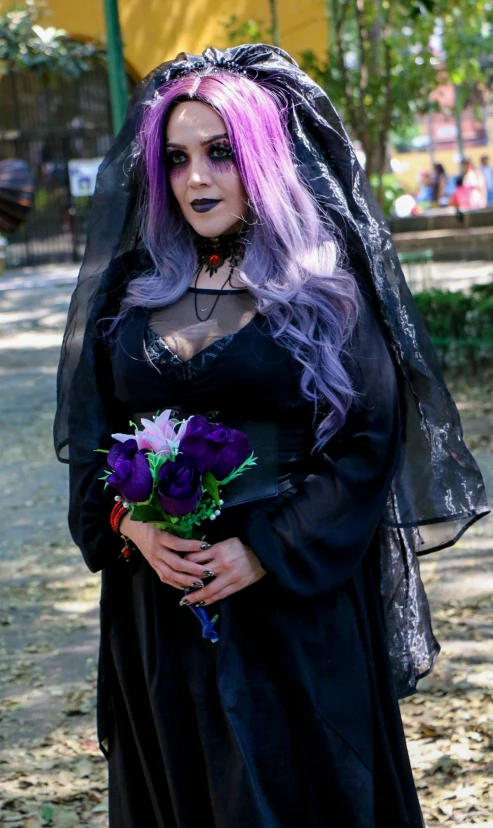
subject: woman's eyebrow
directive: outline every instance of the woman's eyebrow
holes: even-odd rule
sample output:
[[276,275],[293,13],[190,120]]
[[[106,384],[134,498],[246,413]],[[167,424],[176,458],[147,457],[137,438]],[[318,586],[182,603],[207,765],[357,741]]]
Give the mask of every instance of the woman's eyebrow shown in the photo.
[[[218,134],[206,139],[199,144],[202,146],[204,146],[213,142],[220,139],[229,137],[227,133]],[[182,149],[186,149],[186,146],[173,142],[167,141],[166,146],[168,147],[173,146]]]

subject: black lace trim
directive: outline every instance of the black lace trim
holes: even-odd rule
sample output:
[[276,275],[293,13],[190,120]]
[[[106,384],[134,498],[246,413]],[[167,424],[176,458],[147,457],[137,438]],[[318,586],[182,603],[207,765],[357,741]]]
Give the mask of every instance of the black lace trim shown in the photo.
[[199,373],[218,356],[218,355],[232,340],[237,334],[233,333],[222,337],[209,345],[186,361],[182,359],[172,351],[163,338],[147,325],[144,343],[146,356],[153,365],[159,370],[163,365],[167,372],[171,371],[184,380],[189,380]]

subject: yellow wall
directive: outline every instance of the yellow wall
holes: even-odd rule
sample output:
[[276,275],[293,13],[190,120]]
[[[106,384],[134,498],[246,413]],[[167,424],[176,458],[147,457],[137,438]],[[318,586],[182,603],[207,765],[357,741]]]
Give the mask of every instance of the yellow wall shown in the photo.
[[[432,165],[429,154],[425,152],[412,152],[410,153],[392,153],[392,157],[399,160],[403,166],[402,172],[397,173],[397,177],[402,186],[409,192],[414,193],[419,189],[419,176],[422,171],[431,171]],[[456,150],[444,150],[435,153],[435,161],[442,164],[448,176],[459,175],[459,165],[457,161],[458,154]],[[493,146],[484,146],[480,147],[466,148],[464,155],[471,159],[476,166],[480,167],[480,158],[484,155],[489,155],[491,165],[493,161]]]
[[[228,45],[224,24],[233,12],[241,20],[253,19],[263,22],[266,29],[270,24],[269,5],[268,0],[204,0],[119,0],[120,16],[125,57],[131,69],[139,79],[161,62],[174,57],[180,51],[196,53],[211,45],[223,48]],[[298,0],[278,0],[278,11],[281,47],[297,58],[304,49],[311,49],[320,53],[326,50],[327,30],[324,14],[324,0],[312,0],[305,2]],[[103,0],[46,0],[46,6],[52,13],[42,21],[43,25],[65,29],[74,37],[105,39],[104,10]],[[13,4],[12,0],[0,0],[0,9],[4,10]]]

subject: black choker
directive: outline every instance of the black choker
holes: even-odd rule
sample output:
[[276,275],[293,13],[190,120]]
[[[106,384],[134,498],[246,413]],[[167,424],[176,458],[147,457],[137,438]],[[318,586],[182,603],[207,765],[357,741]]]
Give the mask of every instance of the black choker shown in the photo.
[[200,268],[205,267],[206,272],[212,277],[224,263],[226,260],[234,258],[237,262],[243,258],[245,251],[245,246],[240,234],[240,232],[211,238],[196,235],[196,240],[198,252],[198,260]]

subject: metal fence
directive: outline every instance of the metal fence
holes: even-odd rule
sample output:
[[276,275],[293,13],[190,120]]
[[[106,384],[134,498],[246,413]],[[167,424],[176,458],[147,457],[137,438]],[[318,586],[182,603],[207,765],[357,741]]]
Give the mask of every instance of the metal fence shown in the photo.
[[91,199],[87,197],[78,198],[71,195],[69,183],[68,164],[69,159],[94,158],[104,156],[113,141],[106,67],[95,64],[90,71],[85,72],[78,78],[43,78],[32,72],[24,71],[10,74],[0,80],[0,159],[17,158],[25,160],[29,165],[35,180],[35,203],[26,223],[15,233],[10,235],[7,251],[7,264],[12,266],[37,264],[47,262],[79,260],[83,251],[87,218]]

